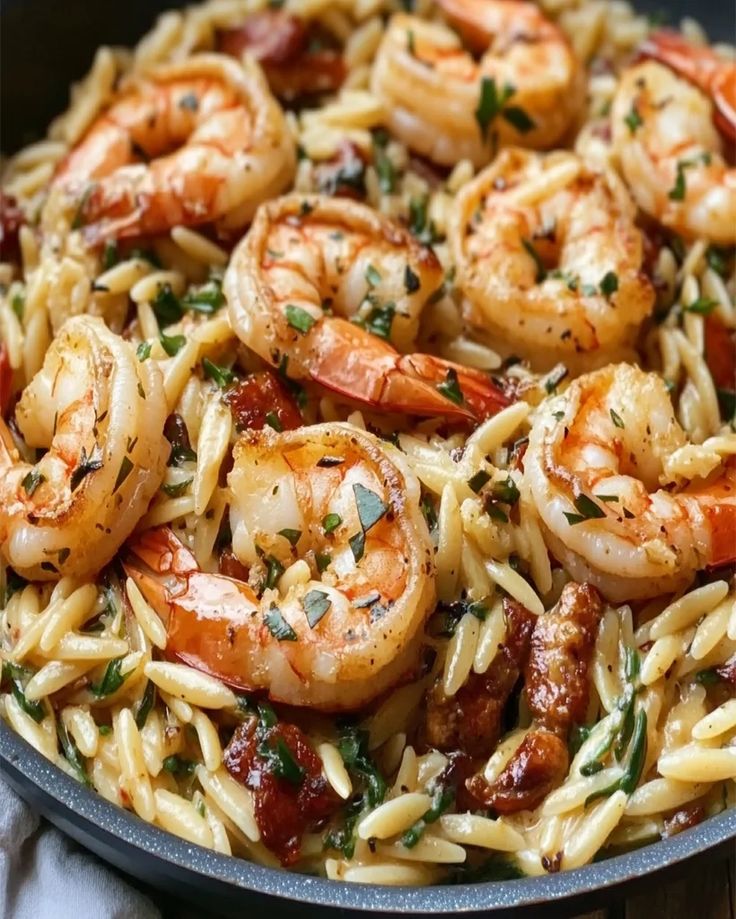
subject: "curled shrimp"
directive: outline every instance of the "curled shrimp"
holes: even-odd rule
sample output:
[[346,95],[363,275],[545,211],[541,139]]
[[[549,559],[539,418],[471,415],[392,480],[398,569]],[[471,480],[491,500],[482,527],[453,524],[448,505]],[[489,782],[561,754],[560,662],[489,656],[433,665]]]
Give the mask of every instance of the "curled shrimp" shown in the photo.
[[169,448],[162,433],[167,411],[161,372],[154,361],[139,361],[132,345],[108,330],[100,318],[80,316],[68,320],[54,339],[41,368],[23,392],[15,410],[15,420],[27,446],[47,451],[35,464],[21,460],[7,425],[0,420],[0,554],[18,573],[27,578],[45,580],[69,575],[80,579],[95,573],[107,564],[135,526],[161,482]]
[[582,101],[583,83],[581,70],[566,36],[534,4],[517,0],[440,0],[440,7],[480,59],[476,60],[463,46],[457,34],[446,26],[398,13],[391,20],[376,57],[372,73],[372,91],[385,102],[387,126],[404,143],[439,164],[451,166],[464,157],[480,167],[489,161],[498,145],[518,144],[533,148],[551,148],[565,132]]
[[[714,105],[708,92],[709,81],[683,79],[674,71],[683,72],[670,55],[660,54],[671,66],[649,59],[623,72],[611,111],[613,144],[624,177],[638,205],[648,214],[664,225],[686,236],[700,236],[720,244],[736,243],[736,169],[729,167],[724,156],[724,143],[714,123]],[[702,52],[692,47],[691,52],[692,64],[687,77],[697,72],[705,73],[699,63]],[[736,64],[723,61],[721,67],[731,72],[728,80],[736,100]],[[707,60],[714,56],[709,50]]]
[[560,152],[544,155],[508,147],[456,196],[449,223],[449,237],[458,285],[464,295],[466,319],[490,338],[495,348],[524,355],[539,369],[548,369],[560,359],[572,365],[584,358],[586,366],[626,354],[641,322],[650,314],[655,298],[654,288],[643,272],[643,239],[634,222],[635,207],[621,180],[610,171],[595,171],[576,155]]
[[400,454],[363,431],[346,424],[324,424],[277,434],[267,430],[246,434],[234,447],[234,465],[228,477],[233,551],[250,572],[249,583],[200,571],[193,556],[167,528],[144,533],[129,547],[137,558],[126,561],[126,570],[163,618],[167,629],[167,654],[243,690],[265,690],[273,700],[324,710],[356,709],[390,687],[417,666],[424,620],[434,605],[435,592],[432,544],[420,506],[419,482],[404,464]]
[[54,192],[46,208],[45,223],[52,223],[57,213],[73,214],[72,226],[83,226],[86,239],[93,245],[105,239],[162,233],[177,225],[195,225],[213,222],[224,232],[247,224],[260,202],[282,191],[292,178],[295,166],[295,148],[281,108],[271,95],[262,73],[255,62],[245,66],[223,55],[200,54],[181,63],[161,65],[126,82],[118,98],[96,120],[76,148],[63,161],[53,181]]
[[234,250],[223,284],[228,303],[231,323],[238,337],[262,358],[297,380],[311,380],[345,397],[378,410],[470,420],[491,415],[507,404],[507,399],[487,375],[423,353],[402,354],[415,340],[422,306],[441,288],[443,274],[434,252],[416,242],[410,234],[363,205],[344,199],[290,195],[261,206],[245,239]]
[[706,46],[695,45],[675,31],[659,30],[650,35],[639,49],[641,56],[660,61],[698,87],[713,100],[714,108],[713,120],[723,135],[733,143],[736,139],[736,62],[725,59]]
[[545,401],[534,421],[525,458],[525,471],[550,551],[567,568],[575,580],[592,582],[611,602],[651,597],[685,588],[698,570],[732,562],[736,557],[736,467],[732,459],[716,467],[709,476],[678,487],[659,487],[668,480],[667,462],[675,451],[686,446],[686,436],[677,421],[663,380],[632,365],[617,364],[576,379],[564,394]]

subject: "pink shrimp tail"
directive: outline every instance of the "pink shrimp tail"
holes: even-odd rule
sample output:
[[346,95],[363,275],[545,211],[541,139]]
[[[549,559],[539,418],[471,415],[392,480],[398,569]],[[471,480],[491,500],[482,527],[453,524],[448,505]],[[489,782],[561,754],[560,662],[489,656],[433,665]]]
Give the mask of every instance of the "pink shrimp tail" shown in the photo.
[[645,40],[639,49],[640,57],[653,59],[664,64],[694,84],[711,97],[715,107],[714,122],[725,138],[732,142],[736,141],[736,63],[722,59],[709,48],[695,45],[676,32],[668,30],[657,30]]
[[309,367],[312,378],[321,385],[348,398],[381,410],[433,417],[444,417],[450,420],[478,421],[496,413],[509,404],[510,400],[489,376],[480,371],[464,367],[431,355],[419,354],[401,355],[387,342],[348,321],[335,318],[323,323],[311,333],[316,336]]

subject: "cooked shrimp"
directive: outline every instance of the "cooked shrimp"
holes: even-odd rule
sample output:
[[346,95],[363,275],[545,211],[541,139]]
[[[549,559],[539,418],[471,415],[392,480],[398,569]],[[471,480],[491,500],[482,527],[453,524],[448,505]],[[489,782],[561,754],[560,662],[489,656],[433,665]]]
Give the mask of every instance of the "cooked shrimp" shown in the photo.
[[[451,166],[465,157],[480,167],[489,161],[497,147],[515,143],[532,148],[550,148],[561,138],[582,102],[583,85],[582,72],[565,35],[534,4],[517,0],[440,0],[440,7],[462,35],[471,51],[465,50],[458,35],[445,25],[398,13],[391,20],[376,57],[372,73],[372,90],[385,102],[387,126],[401,141],[438,164]],[[470,52],[481,55],[477,61]]]
[[686,443],[686,436],[676,420],[663,379],[633,366],[619,363],[576,379],[564,394],[545,401],[534,421],[524,462],[533,499],[546,531],[545,536],[550,551],[578,581],[590,581],[612,602],[660,595],[688,586],[697,571],[736,560],[736,466],[731,459],[708,476],[681,487],[663,487],[666,458]]
[[724,156],[724,144],[713,122],[714,106],[709,96],[690,82],[677,76],[670,68],[654,61],[645,61],[625,71],[621,78],[611,112],[613,141],[623,175],[637,203],[644,211],[664,225],[686,236],[699,236],[721,244],[736,243],[736,169],[728,166]]
[[44,217],[48,226],[60,212],[73,215],[73,225],[81,225],[90,244],[106,239],[162,233],[177,225],[195,225],[214,222],[221,231],[239,228],[249,221],[259,203],[282,191],[292,178],[295,166],[295,148],[282,111],[270,93],[260,68],[253,63],[245,67],[226,56],[201,53],[181,63],[161,65],[125,84],[118,99],[97,119],[82,140],[61,165],[54,179],[54,191]]
[[651,313],[655,297],[653,286],[643,272],[643,240],[634,222],[635,208],[622,182],[611,171],[595,171],[573,154],[563,152],[544,155],[513,148],[502,151],[493,163],[459,191],[449,221],[450,248],[457,271],[456,282],[464,295],[466,319],[489,338],[496,349],[525,356],[539,369],[548,369],[560,359],[574,365],[584,358],[587,367],[626,354],[641,322]]
[[694,44],[675,31],[659,30],[648,37],[639,49],[641,55],[657,60],[666,65],[698,87],[712,99],[714,106],[713,121],[727,140],[736,141],[736,61],[721,57],[708,47]]
[[235,249],[223,282],[232,325],[238,337],[262,358],[297,380],[312,380],[341,395],[378,410],[461,419],[490,416],[508,403],[506,398],[486,374],[424,354],[399,354],[410,347],[416,336],[422,307],[441,287],[443,274],[433,251],[417,243],[411,235],[364,205],[345,199],[291,195],[261,206],[247,236]]
[[35,464],[21,460],[7,426],[0,419],[0,551],[7,563],[25,578],[47,580],[69,575],[80,579],[96,573],[107,564],[137,523],[160,484],[170,448],[162,433],[167,410],[161,372],[154,361],[139,362],[133,346],[107,329],[101,318],[81,316],[66,321],[45,356],[43,366],[25,389],[15,409],[16,423],[28,447],[47,451]]
[[[193,556],[168,529],[145,532],[131,547],[140,562],[126,562],[127,571],[164,618],[168,633],[167,653],[246,691],[266,690],[273,700],[325,710],[347,710],[359,707],[389,688],[416,666],[424,620],[433,607],[435,594],[432,546],[420,505],[419,483],[403,463],[400,454],[363,431],[346,424],[324,424],[278,434],[267,430],[246,434],[235,446],[233,468],[228,477],[233,550],[250,570],[250,584],[199,570]],[[146,563],[154,573],[146,573],[140,561]]]

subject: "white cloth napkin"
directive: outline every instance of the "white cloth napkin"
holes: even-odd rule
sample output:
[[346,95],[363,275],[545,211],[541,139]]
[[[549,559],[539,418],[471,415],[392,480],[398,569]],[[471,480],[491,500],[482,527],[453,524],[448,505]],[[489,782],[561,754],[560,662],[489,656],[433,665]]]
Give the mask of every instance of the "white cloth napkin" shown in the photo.
[[109,868],[40,818],[0,779],[0,918],[5,919],[129,919],[161,919],[161,913],[147,897],[129,885]]

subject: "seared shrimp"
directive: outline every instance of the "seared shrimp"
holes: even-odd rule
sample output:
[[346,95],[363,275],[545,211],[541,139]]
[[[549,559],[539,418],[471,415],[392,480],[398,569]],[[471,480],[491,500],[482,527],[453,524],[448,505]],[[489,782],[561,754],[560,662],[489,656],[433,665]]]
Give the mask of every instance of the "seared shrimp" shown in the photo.
[[676,32],[661,30],[650,35],[639,49],[641,55],[657,60],[666,65],[698,87],[713,100],[714,107],[713,120],[726,139],[733,143],[736,139],[736,62],[717,55],[710,47],[695,45]]
[[624,355],[642,321],[650,314],[655,298],[654,288],[643,272],[643,240],[634,222],[635,208],[621,180],[611,172],[594,171],[574,154],[558,153],[543,155],[512,148],[501,151],[496,160],[458,193],[449,222],[449,236],[458,285],[464,295],[466,319],[490,338],[495,348],[523,355],[542,371],[561,359],[573,364],[582,354],[587,365]]
[[[372,90],[385,102],[387,125],[401,141],[438,164],[451,166],[465,157],[479,167],[488,162],[499,145],[520,144],[532,148],[550,148],[563,136],[581,103],[583,89],[582,72],[566,37],[534,4],[517,0],[440,0],[440,7],[465,40],[471,52],[464,48],[457,34],[445,26],[400,13],[392,17],[372,69]],[[470,52],[481,55],[477,61]]]
[[627,364],[613,365],[576,379],[564,394],[546,401],[534,421],[524,462],[533,500],[545,528],[548,548],[578,581],[590,581],[612,602],[651,597],[688,586],[697,571],[736,560],[736,466],[731,459],[707,477],[678,488],[663,488],[666,458],[686,444],[686,436],[675,419],[671,401],[662,378]]
[[226,56],[202,53],[181,63],[162,65],[126,83],[119,98],[96,121],[60,167],[53,182],[54,192],[46,210],[45,221],[52,224],[59,213],[73,214],[73,226],[83,226],[86,239],[93,244],[105,239],[162,233],[179,224],[192,225],[214,222],[220,230],[239,228],[249,221],[259,203],[281,192],[294,175],[295,148],[281,108],[270,93],[261,70],[253,63],[246,67]]
[[107,563],[134,528],[160,484],[170,448],[162,433],[167,411],[161,372],[154,361],[139,362],[133,346],[107,329],[101,318],[81,316],[66,321],[45,356],[43,366],[25,389],[15,409],[16,423],[28,447],[47,451],[34,465],[21,459],[6,425],[0,420],[0,554],[22,577],[46,581],[68,575],[79,579],[96,573]]
[[423,305],[441,287],[443,274],[433,251],[417,243],[411,235],[365,206],[345,199],[291,195],[265,204],[259,209],[247,237],[235,248],[224,281],[231,323],[238,337],[262,358],[297,380],[312,380],[341,395],[378,410],[461,419],[484,417],[507,405],[507,399],[486,374],[424,354],[400,354],[414,342]]
[[235,446],[233,468],[228,477],[233,551],[250,571],[250,583],[199,571],[193,556],[167,528],[146,532],[130,547],[139,560],[126,562],[126,569],[164,619],[167,630],[167,653],[246,691],[266,690],[273,700],[325,710],[350,710],[367,703],[416,667],[424,620],[434,606],[435,592],[432,544],[420,506],[420,485],[396,452],[365,432],[346,424],[324,424],[279,434],[266,430],[247,434]]
[[[720,244],[736,243],[736,169],[728,166],[724,156],[724,144],[714,123],[714,104],[706,93],[688,80],[680,78],[670,67],[654,61],[646,61],[629,69],[622,75],[612,108],[612,137],[623,175],[639,206],[662,224],[686,236],[701,236]],[[723,67],[733,70],[732,81],[736,81],[736,64],[723,62]],[[693,65],[697,63],[700,52],[693,48]]]

